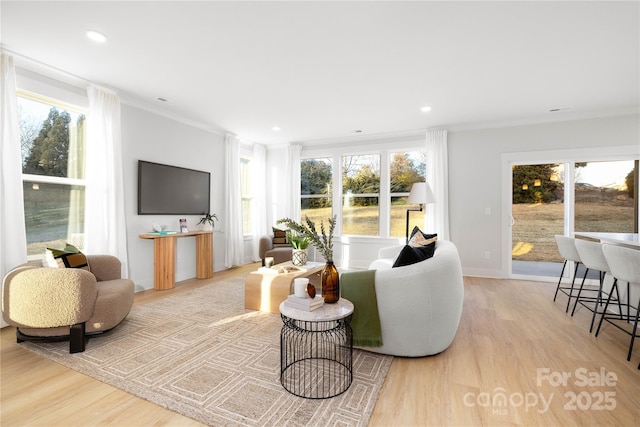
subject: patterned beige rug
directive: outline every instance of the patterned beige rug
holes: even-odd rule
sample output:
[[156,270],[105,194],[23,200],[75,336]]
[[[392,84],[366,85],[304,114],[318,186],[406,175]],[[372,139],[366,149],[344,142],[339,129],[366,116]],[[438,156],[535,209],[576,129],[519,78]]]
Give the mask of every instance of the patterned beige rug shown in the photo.
[[65,366],[208,425],[217,426],[366,426],[393,358],[354,349],[353,358],[353,383],[346,393],[330,399],[312,400],[296,397],[284,390],[279,380],[280,357],[279,336],[282,324],[280,315],[244,310],[244,279],[237,278],[134,307],[127,319],[110,334],[90,339],[85,352],[72,355],[68,354],[68,343],[24,343],[25,347]]

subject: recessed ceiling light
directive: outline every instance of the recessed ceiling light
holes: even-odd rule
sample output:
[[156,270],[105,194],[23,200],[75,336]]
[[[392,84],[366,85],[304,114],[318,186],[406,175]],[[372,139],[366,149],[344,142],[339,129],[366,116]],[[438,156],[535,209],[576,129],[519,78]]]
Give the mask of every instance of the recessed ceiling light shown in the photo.
[[281,128],[277,126],[273,126],[275,127],[272,127],[272,130],[276,132],[280,131],[281,129]]
[[107,39],[105,35],[99,32],[92,30],[90,30],[86,32],[87,37],[96,42],[100,43],[104,43]]
[[431,111],[432,108],[429,106],[425,106],[420,109],[423,112],[427,112]]

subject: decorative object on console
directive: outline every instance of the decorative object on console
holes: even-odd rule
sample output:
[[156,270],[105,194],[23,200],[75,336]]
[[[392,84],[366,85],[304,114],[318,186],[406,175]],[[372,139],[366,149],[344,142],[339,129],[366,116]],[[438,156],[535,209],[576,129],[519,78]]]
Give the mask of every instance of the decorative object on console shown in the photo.
[[419,209],[407,209],[406,216],[406,242],[409,243],[409,213],[412,211],[423,211],[423,205],[429,203],[435,203],[435,197],[429,185],[425,182],[419,182],[413,184],[408,198],[406,204],[419,204]]
[[180,232],[182,233],[186,233],[189,231],[188,228],[187,224],[187,220],[183,218],[184,219],[180,219]]
[[198,224],[202,224],[202,230],[205,231],[212,231],[215,226],[215,220],[219,220],[216,214],[205,213],[200,219],[198,223]]
[[166,230],[167,226],[168,225],[162,224],[163,225],[156,223],[152,223],[152,225],[153,231],[157,232],[161,232]]
[[335,303],[340,299],[339,284],[339,275],[333,261],[333,234],[336,222],[336,217],[335,215],[327,221],[329,225],[328,236],[323,221],[320,224],[320,234],[318,233],[314,222],[305,216],[305,224],[299,223],[289,218],[284,218],[277,221],[278,224],[283,223],[292,230],[309,238],[311,242],[326,260],[326,264],[321,276],[322,288],[322,295],[326,303]]

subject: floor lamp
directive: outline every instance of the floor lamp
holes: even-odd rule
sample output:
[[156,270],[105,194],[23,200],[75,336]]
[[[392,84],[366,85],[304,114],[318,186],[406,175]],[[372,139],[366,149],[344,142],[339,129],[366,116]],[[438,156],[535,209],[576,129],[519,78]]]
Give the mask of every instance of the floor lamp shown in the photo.
[[408,244],[409,238],[409,216],[411,211],[423,211],[423,205],[429,203],[435,203],[435,197],[429,185],[425,182],[419,182],[413,184],[409,196],[407,200],[407,204],[419,204],[419,209],[407,209],[406,218],[406,241]]

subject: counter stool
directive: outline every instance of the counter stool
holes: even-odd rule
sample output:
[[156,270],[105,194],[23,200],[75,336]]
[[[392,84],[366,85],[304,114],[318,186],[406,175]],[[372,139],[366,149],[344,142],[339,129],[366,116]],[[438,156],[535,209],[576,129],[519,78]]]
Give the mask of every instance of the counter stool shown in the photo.
[[[555,235],[555,237],[560,255],[564,258],[564,262],[555,293],[553,301],[555,302],[559,291],[568,296],[567,305],[565,311],[568,312],[571,300],[573,297],[574,284],[578,269],[578,268],[582,261],[575,247],[575,238],[568,237],[561,235]],[[575,262],[575,268],[570,287],[562,286],[561,285],[562,278],[568,261],[572,261]],[[585,278],[588,271],[585,271]]]
[[[593,314],[589,331],[592,332],[596,317],[596,314],[601,314],[598,310],[598,306],[602,307],[604,303],[603,298],[603,287],[605,276],[610,270],[604,255],[601,243],[579,239],[575,239],[575,247],[584,266],[590,270],[594,270],[599,272],[599,288],[585,288],[586,273],[583,278],[581,285],[578,291],[571,315],[573,316],[579,303],[591,311]],[[583,295],[583,292],[591,293],[595,292],[595,295]],[[620,307],[619,297],[616,300]],[[587,304],[594,301],[594,305]]]
[[[630,361],[635,338],[639,336],[637,331],[640,309],[640,297],[636,306],[631,306],[631,297],[630,293],[632,284],[640,295],[640,250],[614,245],[603,244],[602,247],[605,258],[612,274],[614,278],[613,286],[610,292],[596,332],[597,337],[603,322],[605,320],[631,336],[627,359]],[[627,307],[625,315],[620,308],[619,314],[606,312],[615,288],[617,293],[618,281],[627,282],[627,291],[626,302],[618,305]],[[633,319],[633,329],[629,331],[613,321],[614,319],[625,321],[629,324]],[[631,310],[635,310],[635,314],[631,314]]]

